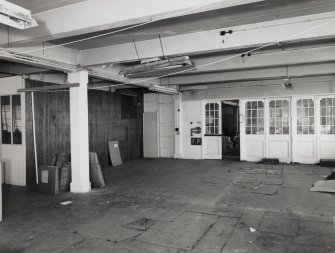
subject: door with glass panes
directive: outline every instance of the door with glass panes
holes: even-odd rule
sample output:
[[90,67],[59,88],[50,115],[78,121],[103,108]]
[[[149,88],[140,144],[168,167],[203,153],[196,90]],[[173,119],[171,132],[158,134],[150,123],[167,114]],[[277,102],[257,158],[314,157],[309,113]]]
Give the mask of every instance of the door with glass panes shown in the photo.
[[317,130],[316,128],[317,124],[316,120],[317,120],[316,114],[317,110],[317,99],[313,96],[305,96],[303,97],[293,97],[292,102],[292,148],[293,162],[312,164],[318,162],[317,151]]
[[203,159],[222,159],[222,147],[221,112],[221,101],[204,101],[203,104],[203,142],[203,146],[202,153]]
[[318,145],[319,155],[318,159],[335,159],[335,95],[329,96],[320,96],[318,99],[320,106],[320,115],[318,115],[320,122],[318,130],[319,138]]
[[1,140],[0,147],[1,161],[4,162],[5,172],[5,183],[8,184],[24,186],[26,185],[26,160],[25,137],[25,117],[24,98],[25,94],[3,95],[0,94],[1,114]]
[[290,104],[290,98],[272,98],[270,99],[266,99],[265,104],[265,118],[266,132],[265,130],[266,138],[266,158],[272,158],[279,159],[280,162],[286,163],[291,162],[291,134],[290,127],[291,129]]
[[240,100],[241,110],[240,124],[241,134],[241,140],[240,138],[241,146],[241,160],[250,161],[258,161],[262,160],[265,156],[265,150],[264,117],[265,99],[250,99],[246,100]]

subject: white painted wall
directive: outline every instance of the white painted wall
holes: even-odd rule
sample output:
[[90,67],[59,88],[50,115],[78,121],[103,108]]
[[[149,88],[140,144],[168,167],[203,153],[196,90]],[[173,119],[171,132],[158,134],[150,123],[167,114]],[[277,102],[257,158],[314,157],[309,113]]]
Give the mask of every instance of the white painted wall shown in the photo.
[[[21,117],[23,126],[22,127],[22,144],[17,145],[13,144],[0,144],[0,160],[5,163],[5,183],[14,185],[25,186],[26,184],[26,146],[25,123],[25,94],[21,92]],[[20,77],[16,76],[18,77],[0,78],[0,96],[17,94],[17,89],[24,88],[24,80]]]

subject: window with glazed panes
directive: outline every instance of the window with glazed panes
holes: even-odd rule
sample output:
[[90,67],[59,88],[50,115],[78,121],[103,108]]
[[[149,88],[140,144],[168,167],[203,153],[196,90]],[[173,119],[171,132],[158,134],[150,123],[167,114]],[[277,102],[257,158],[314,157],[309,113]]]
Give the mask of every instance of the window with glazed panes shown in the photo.
[[206,128],[206,135],[216,135],[220,134],[220,117],[219,112],[220,114],[220,108],[218,103],[207,103],[205,106],[205,114],[206,120],[205,118]]
[[334,134],[335,134],[335,98],[322,98],[320,101],[320,106],[321,114],[320,112],[321,128],[321,134],[329,135]]
[[312,99],[298,99],[297,102],[297,134],[300,135],[307,135],[314,134],[315,132],[315,124],[314,107],[315,109],[314,100]]
[[9,96],[0,96],[1,102],[1,144],[22,144],[22,130],[21,107],[21,99],[20,95],[15,95]]
[[269,121],[270,119],[269,125],[270,123],[269,129],[269,133],[272,135],[288,135],[289,133],[289,101],[285,100],[274,100],[269,102]]
[[246,130],[246,134],[251,135],[265,134],[264,133],[264,102],[262,101],[250,101],[246,103],[246,109],[245,115],[246,115],[245,119],[246,123],[245,122]]

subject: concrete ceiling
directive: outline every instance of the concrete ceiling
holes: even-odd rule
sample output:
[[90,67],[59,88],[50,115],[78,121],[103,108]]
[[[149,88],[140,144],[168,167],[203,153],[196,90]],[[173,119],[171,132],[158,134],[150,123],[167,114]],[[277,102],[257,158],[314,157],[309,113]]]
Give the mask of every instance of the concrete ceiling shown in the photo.
[[[273,20],[333,11],[335,11],[335,4],[334,0],[266,0],[263,2],[255,3],[200,13],[159,21],[116,34],[109,35],[94,39],[68,45],[66,47],[82,50],[132,42],[133,41],[140,41],[157,38],[160,35],[164,37],[196,32],[242,25]],[[96,32],[50,41],[56,44],[60,44],[115,31],[114,29]]]
[[87,1],[85,0],[6,0],[12,3],[20,6],[30,10],[33,12],[31,13],[37,13],[57,8],[61,7],[80,2]]

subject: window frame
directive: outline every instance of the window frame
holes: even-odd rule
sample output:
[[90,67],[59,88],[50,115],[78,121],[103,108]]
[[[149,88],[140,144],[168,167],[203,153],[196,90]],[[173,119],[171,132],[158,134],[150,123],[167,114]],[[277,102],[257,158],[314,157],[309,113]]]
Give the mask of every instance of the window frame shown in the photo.
[[[219,136],[222,134],[221,127],[221,110],[220,106],[221,106],[219,102],[207,101],[204,106],[205,128],[204,135],[207,136]],[[209,126],[207,121],[209,120],[212,119],[213,121],[213,125],[209,124]],[[213,128],[213,133],[208,133],[208,129],[211,128]],[[211,112],[214,112],[214,117],[212,118],[210,118],[211,114]],[[214,105],[214,109],[211,109],[211,105],[213,104]],[[209,108],[207,110],[207,106],[208,104]],[[215,117],[215,115],[217,112],[217,117]],[[217,105],[217,110],[215,106],[215,105]],[[216,120],[218,124],[215,124]],[[208,115],[207,117],[207,113],[208,111]]]
[[[245,125],[243,130],[245,135],[250,136],[257,136],[264,135],[266,130],[265,129],[265,101],[261,99],[262,100],[260,100],[254,99],[256,100],[251,100],[245,101],[245,106],[244,110],[245,116]],[[253,103],[256,103],[256,108],[253,108]],[[259,107],[259,103],[262,103],[262,107]],[[253,129],[257,129],[255,133],[253,133]],[[250,109],[248,106],[249,102],[250,104]],[[249,128],[250,132],[247,132]],[[264,130],[262,131],[258,131],[262,129]],[[262,112],[262,117],[261,114],[261,110]],[[255,111],[255,115],[254,117],[254,113]]]
[[[24,118],[22,116],[22,96],[23,95],[15,93],[17,94],[1,94],[0,97],[0,108],[1,112],[0,117],[1,124],[0,139],[0,145],[19,145],[23,145],[23,136],[24,138],[23,131],[24,127],[23,126],[23,120]],[[5,97],[8,96],[10,97],[10,102],[9,107],[10,105],[11,124],[11,143],[3,143],[2,123],[2,110],[1,105],[2,107],[1,101],[2,103],[2,97]],[[13,108],[12,97],[15,96],[19,96],[20,98],[20,103],[21,111],[20,109],[21,117],[21,143],[16,143],[14,144],[14,126]]]
[[[291,104],[289,99],[285,98],[269,98],[267,104],[268,102],[268,114],[267,116],[268,120],[267,133],[272,136],[289,136],[291,133],[291,111],[290,113],[291,108]],[[272,102],[274,103],[274,107],[270,107]],[[280,108],[278,105],[280,102]],[[279,121],[282,124],[278,124]],[[279,133],[278,130],[281,129]],[[285,102],[287,103],[285,106]],[[285,127],[287,131],[285,131]],[[270,130],[274,130],[273,132]],[[274,113],[274,115],[271,114]]]
[[[320,100],[320,113],[319,117],[320,123],[320,134],[324,136],[335,136],[335,97],[321,97]],[[327,102],[325,101],[325,106],[322,106],[322,100],[326,100],[329,99],[330,99],[332,103],[327,105]],[[327,133],[327,128],[330,127],[330,133]],[[323,122],[323,117],[325,121],[325,124],[321,123]],[[324,109],[325,114],[324,116],[323,111]],[[325,133],[323,130],[324,128],[326,131]],[[327,117],[330,116],[330,119]],[[330,122],[330,124],[327,123]],[[329,112],[330,110],[330,114]]]

